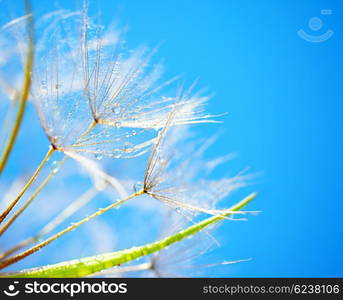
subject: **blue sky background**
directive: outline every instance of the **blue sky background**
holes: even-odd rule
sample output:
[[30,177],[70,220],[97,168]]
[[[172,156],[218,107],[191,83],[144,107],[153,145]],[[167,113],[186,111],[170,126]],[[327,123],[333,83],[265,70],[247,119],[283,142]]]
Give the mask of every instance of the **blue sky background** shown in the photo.
[[[342,238],[343,202],[341,190],[342,150],[342,95],[343,6],[341,1],[205,0],[196,1],[148,0],[98,1],[91,4],[91,12],[100,11],[104,24],[109,23],[117,17],[120,25],[129,25],[128,43],[134,45],[145,43],[152,45],[164,42],[157,56],[164,57],[168,76],[184,72],[189,80],[200,77],[199,86],[204,86],[215,92],[215,96],[207,107],[210,113],[229,112],[223,125],[219,126],[224,129],[220,139],[208,152],[209,156],[223,155],[229,152],[238,152],[238,158],[217,170],[214,177],[249,166],[253,172],[263,171],[255,186],[247,188],[246,192],[257,190],[260,197],[248,208],[264,211],[257,216],[250,216],[248,222],[226,222],[217,231],[218,238],[224,246],[210,255],[212,261],[228,259],[252,258],[252,261],[207,271],[207,276],[262,277],[310,276],[315,277],[343,276]],[[333,37],[320,43],[312,43],[304,40],[296,32],[301,29],[312,35],[320,35],[330,29],[334,31]],[[313,17],[319,17],[323,22],[323,27],[317,31],[310,30],[308,22]],[[219,130],[218,126],[201,126],[198,130],[204,134],[211,134]],[[38,12],[49,10],[45,1],[36,1],[32,2]],[[69,1],[59,1],[58,6],[71,9],[78,7]],[[332,15],[321,15],[321,9],[332,9]],[[12,160],[9,168],[18,168]],[[37,161],[43,152],[37,151]]]

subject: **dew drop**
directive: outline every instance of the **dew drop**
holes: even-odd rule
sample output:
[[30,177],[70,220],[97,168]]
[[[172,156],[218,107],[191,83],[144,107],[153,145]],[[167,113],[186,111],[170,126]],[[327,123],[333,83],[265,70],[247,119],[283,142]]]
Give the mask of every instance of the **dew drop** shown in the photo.
[[56,135],[52,137],[53,142],[55,143],[59,140],[59,136]]
[[161,165],[165,165],[167,161],[163,158],[161,158],[160,157],[159,162]]
[[56,168],[58,164],[58,163],[56,160],[52,162],[51,165],[51,169],[54,171]]
[[116,128],[120,128],[121,126],[121,122],[117,121],[118,122],[114,122],[116,123],[114,124]]
[[45,93],[47,92],[47,82],[44,80],[42,80],[41,83],[41,87],[40,87],[42,92]]
[[120,108],[119,107],[115,105],[115,106],[112,107],[111,110],[114,114],[120,114]]
[[123,152],[129,153],[133,151],[134,150],[133,148],[133,144],[128,142],[125,142],[123,145]]
[[134,191],[137,192],[138,192],[143,189],[144,186],[142,182],[138,182],[134,184]]
[[95,155],[94,153],[94,157],[98,160],[101,160],[103,157],[101,154],[97,153]]

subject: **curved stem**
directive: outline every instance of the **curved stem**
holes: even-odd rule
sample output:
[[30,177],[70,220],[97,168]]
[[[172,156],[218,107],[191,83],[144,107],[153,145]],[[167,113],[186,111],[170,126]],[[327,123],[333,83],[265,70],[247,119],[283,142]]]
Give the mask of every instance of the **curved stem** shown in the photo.
[[19,194],[11,203],[0,215],[0,225],[14,207],[16,205],[27,190],[35,180],[37,176],[43,167],[55,150],[55,148],[51,146],[50,146],[48,151],[38,167],[34,173]]
[[30,237],[22,241],[15,246],[1,253],[0,254],[0,261],[6,258],[16,252],[29,245],[38,241],[36,238],[36,236],[32,236],[34,237]]
[[65,156],[60,162],[58,166],[55,170],[51,171],[50,173],[43,182],[35,191],[32,195],[20,209],[13,214],[13,215],[7,222],[4,226],[0,228],[0,237],[10,226],[25,210],[32,202],[38,195],[41,191],[47,184],[55,175],[59,169],[64,163],[67,158],[67,156]]
[[[66,277],[71,278],[88,276],[106,269],[123,264],[164,249],[171,245],[179,242],[201,231],[207,227],[225,219],[228,216],[234,212],[241,209],[256,197],[256,193],[252,193],[241,201],[222,214],[208,218],[163,239],[152,243],[115,252],[101,254],[94,256],[59,263],[42,267],[35,268],[14,273],[0,274],[0,277],[23,277],[46,278],[59,277],[57,278]],[[0,268],[4,267],[0,264]]]
[[74,201],[65,208],[56,216],[41,229],[37,234],[22,241],[13,247],[6,251],[0,254],[0,261],[23,248],[33,243],[37,242],[47,235],[51,232],[81,208],[91,201],[99,192],[97,189],[93,187],[90,188]]
[[[38,167],[33,175],[17,197],[4,212],[0,214],[0,225],[6,217],[24,194],[26,191],[34,181],[44,165],[48,160],[54,151],[59,150],[54,147],[50,146],[49,150],[43,160]],[[30,204],[36,197],[45,186],[53,177],[57,173],[55,172],[49,174],[47,178],[44,181],[38,188],[33,195],[16,214],[14,214],[10,220],[0,229],[0,237],[15,220]],[[94,120],[88,128],[80,137],[88,134],[97,124]],[[62,165],[66,158],[66,156],[62,161]]]
[[52,242],[57,239],[61,236],[77,228],[83,224],[104,213],[111,209],[116,207],[131,199],[143,194],[144,194],[144,190],[142,190],[132,194],[128,197],[118,201],[104,208],[99,210],[87,217],[71,225],[42,242],[25,251],[7,259],[0,262],[0,270],[19,261],[32,254],[38,251],[42,248],[48,245]]
[[[33,63],[34,56],[33,37],[33,24],[32,15],[28,18],[28,22],[27,26],[29,38],[28,43],[28,52],[26,60],[25,69],[24,82],[23,86],[18,110],[14,125],[10,134],[3,153],[0,159],[0,175],[7,164],[8,159],[13,147],[19,131],[22,121],[27,101],[29,94],[31,83],[31,74]],[[31,10],[30,1],[25,1],[26,7],[26,12],[31,15]]]

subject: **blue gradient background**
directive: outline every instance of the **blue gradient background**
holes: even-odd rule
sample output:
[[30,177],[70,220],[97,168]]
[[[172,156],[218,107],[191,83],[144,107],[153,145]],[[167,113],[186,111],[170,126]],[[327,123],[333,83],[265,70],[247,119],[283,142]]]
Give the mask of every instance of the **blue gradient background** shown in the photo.
[[[234,265],[214,271],[209,269],[207,275],[243,277],[266,277],[305,276],[322,277],[343,276],[342,237],[343,202],[341,190],[342,184],[342,98],[343,8],[342,1],[303,1],[207,0],[193,1],[151,0],[111,1],[91,2],[91,10],[94,14],[99,10],[105,24],[118,17],[120,24],[129,24],[128,42],[134,46],[145,42],[152,46],[164,41],[158,55],[165,58],[168,76],[185,72],[188,79],[200,78],[199,86],[206,86],[216,93],[208,108],[211,113],[230,112],[225,118],[224,133],[208,154],[213,156],[235,151],[240,156],[229,164],[235,170],[250,166],[252,171],[262,171],[257,184],[249,189],[259,191],[259,198],[248,208],[264,211],[257,216],[250,217],[248,222],[227,222],[216,232],[225,246],[213,253],[212,261],[228,258],[237,259],[251,257],[251,261]],[[331,28],[335,34],[328,40],[321,43],[310,43],[297,36],[298,29],[302,29],[316,36]],[[317,32],[312,32],[307,23],[311,17],[320,17],[323,21],[323,28]],[[70,1],[59,1],[59,6],[72,9],[81,6]],[[47,9],[45,1],[33,1],[36,11],[43,11]],[[204,126],[198,129],[208,135],[219,130],[214,126]],[[321,9],[332,9],[333,14],[329,16],[320,15]],[[224,168],[219,168],[217,176],[225,172]]]

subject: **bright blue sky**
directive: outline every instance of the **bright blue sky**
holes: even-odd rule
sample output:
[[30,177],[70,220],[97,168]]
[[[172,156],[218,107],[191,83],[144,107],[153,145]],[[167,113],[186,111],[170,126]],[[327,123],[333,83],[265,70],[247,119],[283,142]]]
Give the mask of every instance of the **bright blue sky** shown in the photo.
[[[240,156],[227,166],[236,170],[249,166],[253,172],[264,171],[256,185],[247,189],[260,191],[259,197],[249,208],[264,211],[257,216],[250,217],[248,222],[227,222],[216,232],[225,247],[213,253],[213,261],[228,258],[252,258],[252,261],[223,268],[210,275],[242,277],[257,276],[277,277],[290,276],[343,276],[342,239],[343,200],[341,194],[342,144],[342,84],[343,6],[341,1],[299,1],[211,0],[189,1],[156,0],[102,1],[91,5],[92,9],[97,8],[102,12],[103,21],[107,23],[118,16],[120,25],[129,25],[128,42],[133,45],[144,43],[155,45],[163,41],[159,56],[164,57],[169,76],[183,72],[191,80],[200,77],[199,85],[208,87],[216,93],[208,108],[211,113],[230,112],[225,118],[224,131],[216,145],[209,151],[209,155],[220,155],[230,152],[238,152]],[[299,37],[297,31],[301,29],[312,35],[320,35],[330,29],[334,31],[333,37],[320,43],[311,43]],[[313,17],[319,17],[323,22],[323,27],[317,31],[309,29],[308,21]],[[46,10],[45,1],[35,1],[34,5],[37,10]],[[206,126],[199,128],[207,134],[216,132],[218,128]],[[69,1],[59,1],[61,7],[72,8]],[[321,9],[332,9],[332,15],[321,15]],[[217,174],[225,174],[226,170],[220,168]]]

